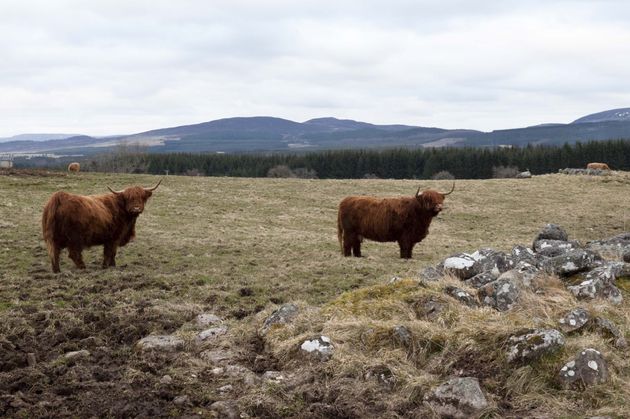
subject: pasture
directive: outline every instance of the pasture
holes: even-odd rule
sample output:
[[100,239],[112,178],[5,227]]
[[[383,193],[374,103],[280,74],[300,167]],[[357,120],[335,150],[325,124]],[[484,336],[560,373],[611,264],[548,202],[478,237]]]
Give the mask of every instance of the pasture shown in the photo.
[[[116,268],[101,270],[102,246],[83,252],[87,270],[77,271],[63,251],[60,274],[52,274],[41,235],[41,212],[48,197],[57,189],[79,194],[98,194],[132,185],[153,186],[159,176],[85,173],[73,174],[60,173],[54,176],[0,175],[0,384],[0,412],[26,417],[51,415],[132,417],[188,414],[209,418],[218,413],[208,407],[220,400],[235,402],[242,413],[251,416],[304,416],[317,394],[296,395],[275,382],[242,387],[242,377],[214,375],[215,365],[200,355],[214,344],[196,347],[189,338],[183,352],[143,354],[133,348],[138,339],[153,334],[191,333],[187,325],[200,313],[213,313],[224,319],[230,335],[214,345],[233,351],[234,363],[245,366],[257,374],[291,365],[287,352],[269,350],[256,332],[267,315],[280,304],[293,302],[322,312],[362,297],[369,290],[378,290],[393,277],[414,278],[419,270],[458,252],[471,252],[485,246],[508,252],[515,243],[529,246],[540,226],[550,222],[563,226],[572,238],[583,242],[612,236],[630,229],[630,175],[623,173],[603,177],[554,175],[537,176],[531,179],[460,180],[445,202],[446,209],[432,223],[428,237],[414,248],[414,259],[401,260],[397,243],[363,242],[363,258],[342,258],[337,240],[336,215],[338,202],[347,195],[412,196],[419,186],[449,191],[451,181],[381,180],[321,180],[184,177],[166,176],[137,221],[137,239],[119,250]],[[533,390],[520,382],[520,389],[530,403],[502,404],[500,399],[488,415],[508,415],[527,406],[545,413],[607,412],[618,415],[629,403],[600,390],[585,403],[577,393],[558,396],[541,384]],[[401,359],[381,350],[370,356],[405,370],[404,391],[396,392],[397,407],[380,417],[402,417],[418,403],[417,394],[430,380],[415,382]],[[358,375],[334,361],[327,362],[324,374],[332,383],[340,370],[349,387]],[[627,336],[629,295],[624,291],[624,305],[615,312]],[[630,379],[628,361],[620,361],[613,369],[616,382]],[[63,354],[84,349],[90,352],[88,359],[68,360]],[[358,410],[337,411],[337,415],[376,414],[363,407]],[[380,303],[376,298],[371,309],[384,321],[394,317],[376,309]],[[365,316],[352,319],[360,329]],[[323,411],[309,412],[314,416],[330,416]],[[337,338],[348,332],[349,322]]]

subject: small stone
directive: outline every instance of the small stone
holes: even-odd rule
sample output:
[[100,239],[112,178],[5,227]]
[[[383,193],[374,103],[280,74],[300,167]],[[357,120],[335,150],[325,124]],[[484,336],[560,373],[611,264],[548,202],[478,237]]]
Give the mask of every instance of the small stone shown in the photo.
[[481,269],[480,264],[470,255],[464,253],[452,256],[444,260],[438,269],[442,269],[446,272],[451,274],[463,280],[468,279],[480,273]]
[[195,320],[196,326],[200,328],[205,328],[212,325],[220,324],[223,321],[219,317],[211,313],[204,313],[198,315]]
[[606,382],[609,378],[607,364],[601,353],[595,349],[591,348],[587,348],[579,352],[575,358],[565,365],[572,369],[566,371],[562,370],[558,376],[559,381],[564,388],[584,389],[586,387]]
[[308,340],[304,341],[300,347],[302,351],[312,356],[321,361],[328,361],[332,356],[334,351],[334,347],[330,340],[327,336],[321,336]]
[[556,240],[567,241],[568,239],[568,235],[565,229],[560,226],[556,224],[549,223],[545,225],[537,235],[533,241],[544,239]]
[[233,387],[232,385],[228,384],[229,385],[225,385],[219,388],[219,392],[227,392],[232,391]]
[[78,360],[76,359],[86,358],[90,356],[90,352],[86,350],[78,350],[80,351],[75,351],[69,352],[64,355],[65,358],[69,360]]
[[297,315],[300,309],[294,304],[285,304],[273,312],[265,321],[262,327],[260,332],[263,336],[275,325],[281,325],[286,324],[293,320]]
[[583,308],[579,307],[572,310],[565,314],[563,318],[559,319],[562,331],[566,333],[571,333],[581,331],[585,327],[588,322],[590,318],[588,311]]
[[181,395],[174,398],[173,403],[176,405],[181,406],[189,403],[190,401],[189,396],[185,395]]
[[226,326],[221,326],[217,327],[214,327],[203,331],[198,334],[196,338],[197,342],[202,342],[214,339],[222,335],[226,334],[228,330]]
[[427,267],[419,272],[418,276],[420,280],[428,282],[438,281],[440,279],[444,276],[443,270],[435,267]]
[[526,330],[510,337],[507,342],[510,344],[507,355],[508,362],[525,361],[529,361],[539,359],[545,354],[552,353],[563,347],[565,343],[565,339],[559,331],[554,329],[538,329],[536,330]]
[[169,335],[151,335],[141,339],[141,340],[136,343],[136,348],[142,351],[146,351],[153,350],[170,352],[175,351],[182,349],[184,345],[184,341],[180,338],[175,336]]
[[464,418],[475,417],[482,410],[488,406],[487,400],[481,388],[477,379],[473,377],[462,377],[449,380],[438,387],[424,397],[425,401],[430,404],[433,409],[440,417],[459,418]]
[[160,382],[161,384],[168,385],[172,383],[173,381],[172,377],[169,375],[163,375],[165,376],[161,377]]
[[396,340],[396,342],[405,347],[410,347],[412,340],[412,335],[408,328],[404,326],[400,325],[394,327],[392,331],[394,339]]
[[460,302],[472,308],[478,307],[478,303],[476,299],[470,294],[466,291],[460,288],[453,286],[448,285],[443,289],[446,293]]
[[277,382],[282,381],[286,378],[285,377],[280,371],[266,371],[262,376],[263,380],[268,381],[275,381]]

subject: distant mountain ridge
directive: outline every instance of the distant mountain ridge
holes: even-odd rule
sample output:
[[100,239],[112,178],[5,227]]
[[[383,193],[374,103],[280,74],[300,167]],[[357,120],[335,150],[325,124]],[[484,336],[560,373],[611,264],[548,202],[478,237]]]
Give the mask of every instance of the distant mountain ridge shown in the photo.
[[630,121],[630,108],[620,108],[601,112],[592,114],[585,116],[573,121],[573,124],[586,123],[608,122],[611,121]]
[[80,134],[21,134],[9,137],[0,138],[0,143],[4,142],[17,141],[44,141],[53,140],[64,139],[79,135]]
[[42,141],[40,136],[35,139],[0,142],[0,153],[22,153],[26,154],[49,153],[66,155],[71,154],[92,154],[106,151],[123,142],[144,145],[149,152],[159,153],[174,152],[224,152],[228,153],[275,152],[288,152],[310,150],[405,147],[410,148],[523,146],[529,144],[559,145],[581,141],[630,138],[630,108],[621,108],[587,115],[569,124],[545,123],[534,126],[485,132],[465,129],[447,129],[396,124],[380,125],[365,122],[327,117],[311,119],[301,123],[281,118],[263,116],[226,118],[195,124],[157,129],[130,135],[99,138],[82,135],[66,137],[62,134],[41,134],[62,136],[64,138]]

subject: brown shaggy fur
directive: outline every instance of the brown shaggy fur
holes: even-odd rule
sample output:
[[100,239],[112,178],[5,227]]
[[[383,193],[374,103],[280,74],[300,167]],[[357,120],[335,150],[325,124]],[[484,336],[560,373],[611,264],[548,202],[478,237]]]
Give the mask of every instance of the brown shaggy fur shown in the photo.
[[343,255],[361,257],[361,243],[364,238],[380,242],[398,242],[400,249],[400,258],[411,258],[414,245],[424,239],[428,234],[431,221],[443,209],[444,195],[434,190],[427,190],[413,197],[390,198],[380,199],[374,197],[358,196],[345,197],[339,205],[338,218],[338,237]]
[[73,172],[78,173],[80,170],[80,164],[77,162],[73,162],[68,165],[68,172]]
[[72,194],[61,191],[55,192],[44,207],[42,219],[43,236],[46,243],[53,272],[60,272],[59,263],[60,250],[68,248],[70,258],[79,269],[84,269],[85,265],[82,258],[82,250],[91,246],[104,245],[104,251],[103,268],[115,265],[115,259],[117,248],[130,242],[135,236],[135,224],[138,216],[143,212],[145,204],[151,196],[152,192],[141,187],[135,186],[116,193],[85,196]]
[[595,169],[606,170],[610,170],[609,166],[605,163],[598,163],[592,162],[594,163],[588,163],[587,165],[587,169]]

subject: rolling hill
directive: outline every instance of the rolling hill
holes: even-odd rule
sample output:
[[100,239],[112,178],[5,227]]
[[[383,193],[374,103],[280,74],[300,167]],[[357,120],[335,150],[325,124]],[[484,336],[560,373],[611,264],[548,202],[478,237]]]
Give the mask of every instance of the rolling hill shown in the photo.
[[151,152],[157,153],[174,152],[224,152],[229,153],[310,151],[336,149],[403,147],[417,148],[440,147],[478,147],[523,146],[529,144],[559,145],[582,141],[630,138],[630,107],[596,113],[582,117],[569,124],[542,124],[528,127],[484,132],[466,129],[448,129],[402,125],[378,125],[365,122],[328,117],[312,119],[301,123],[285,119],[272,117],[233,117],[195,124],[157,129],[135,134],[101,138],[82,135],[59,139],[50,133],[51,139],[42,141],[42,138],[0,142],[0,153],[17,153],[94,154],[113,147],[122,142],[144,145]]

